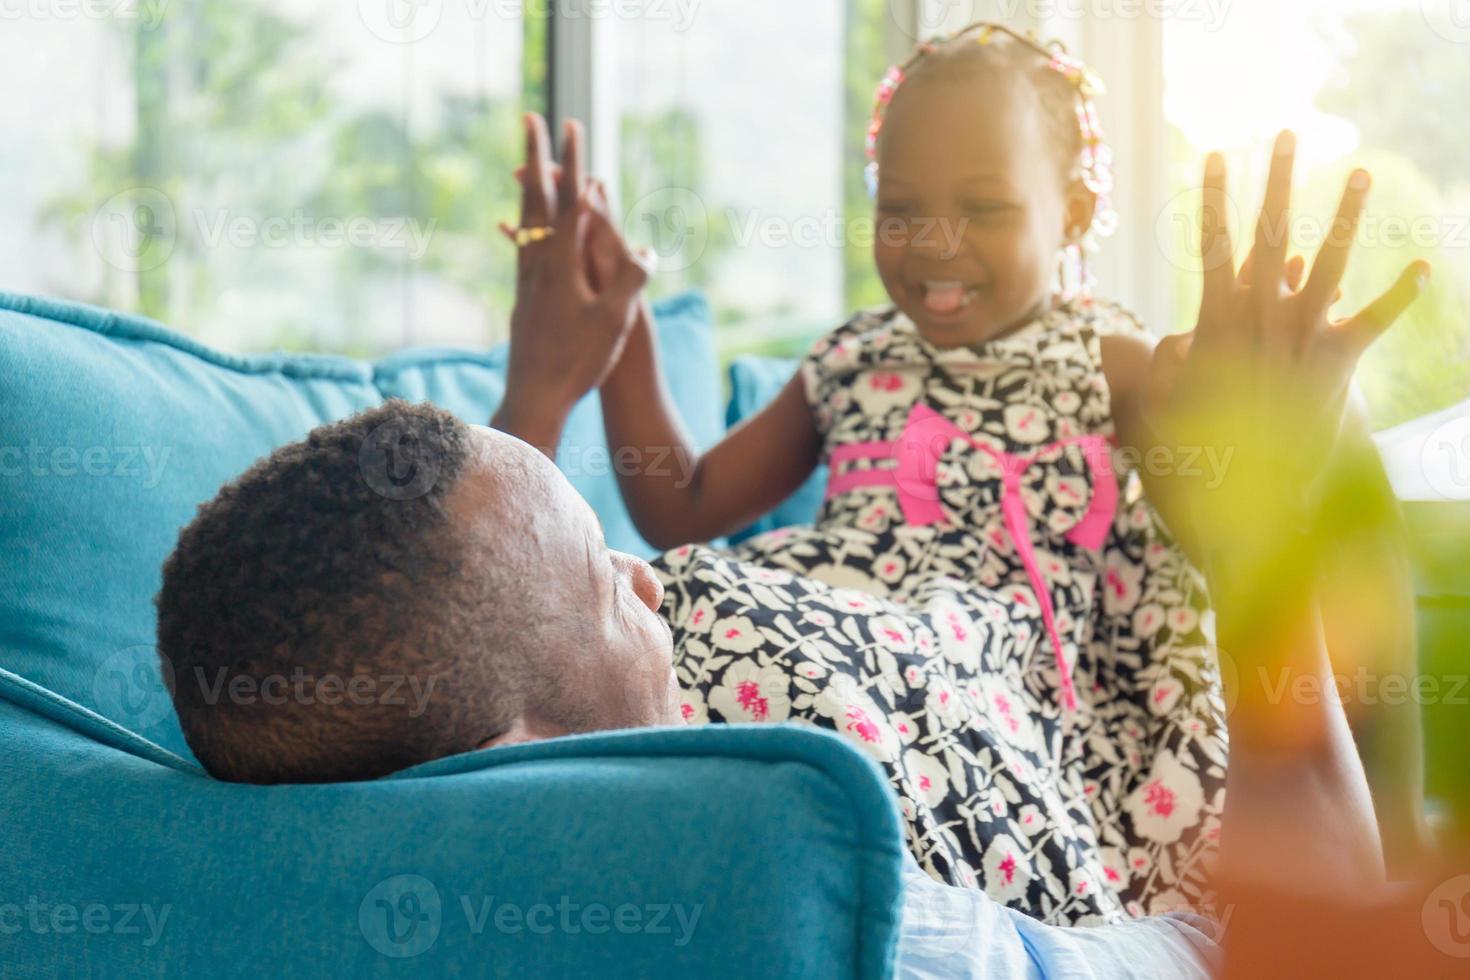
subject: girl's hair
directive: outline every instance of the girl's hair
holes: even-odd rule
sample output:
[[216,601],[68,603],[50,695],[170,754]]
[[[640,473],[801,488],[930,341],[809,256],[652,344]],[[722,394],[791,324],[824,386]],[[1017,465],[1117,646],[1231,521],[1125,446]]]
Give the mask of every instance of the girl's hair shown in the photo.
[[889,105],[902,84],[913,78],[969,78],[980,73],[1019,76],[1032,82],[1067,180],[1080,180],[1098,197],[1093,222],[1080,243],[1068,247],[1066,261],[1079,280],[1075,291],[1067,287],[1068,270],[1063,270],[1062,292],[1086,292],[1091,288],[1084,253],[1095,250],[1097,238],[1113,234],[1118,220],[1110,201],[1114,184],[1111,149],[1106,145],[1093,98],[1106,92],[1100,79],[1057,40],[1045,44],[995,22],[972,23],[952,34],[920,45],[906,63],[891,67],[878,87],[873,117],[867,135],[869,193],[877,193],[879,139]]

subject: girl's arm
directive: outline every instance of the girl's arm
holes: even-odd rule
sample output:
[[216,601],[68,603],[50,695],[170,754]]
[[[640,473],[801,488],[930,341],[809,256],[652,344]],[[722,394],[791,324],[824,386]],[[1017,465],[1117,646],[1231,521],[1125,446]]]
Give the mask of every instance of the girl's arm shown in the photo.
[[607,437],[624,500],[640,533],[656,547],[666,548],[693,541],[705,541],[740,530],[776,506],[804,483],[818,464],[820,441],[797,374],[767,407],[732,430],[721,442],[702,454],[691,444],[663,380],[651,316],[645,304],[640,311],[621,359],[601,390]]

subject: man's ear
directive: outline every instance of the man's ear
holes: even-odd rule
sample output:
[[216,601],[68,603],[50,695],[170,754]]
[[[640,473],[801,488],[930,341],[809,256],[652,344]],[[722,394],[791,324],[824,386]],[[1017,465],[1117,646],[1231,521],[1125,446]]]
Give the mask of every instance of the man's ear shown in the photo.
[[569,731],[562,727],[519,716],[511,725],[509,729],[500,735],[489,738],[478,745],[477,749],[493,748],[532,742],[569,735]]
[[1067,186],[1064,217],[1063,238],[1064,245],[1079,244],[1093,223],[1098,203],[1097,195],[1080,179],[1075,179]]

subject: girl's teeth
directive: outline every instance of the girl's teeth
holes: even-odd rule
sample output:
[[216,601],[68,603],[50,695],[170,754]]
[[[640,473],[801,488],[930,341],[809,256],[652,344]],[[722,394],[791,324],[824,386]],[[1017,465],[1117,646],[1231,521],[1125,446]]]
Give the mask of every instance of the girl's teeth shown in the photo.
[[960,282],[931,282],[925,284],[924,305],[929,312],[937,314],[950,314],[968,305],[971,300],[970,291]]

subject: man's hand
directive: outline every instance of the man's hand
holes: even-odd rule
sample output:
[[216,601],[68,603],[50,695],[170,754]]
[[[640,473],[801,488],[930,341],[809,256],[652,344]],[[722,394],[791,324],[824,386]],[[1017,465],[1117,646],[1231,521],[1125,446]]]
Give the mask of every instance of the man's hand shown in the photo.
[[[625,247],[605,211],[591,207],[583,171],[581,126],[568,121],[560,167],[551,162],[545,121],[533,113],[526,119],[526,148],[520,228],[549,227],[553,235],[519,248],[516,304],[511,317],[511,345],[506,397],[492,424],[553,454],[567,415],[582,396],[600,385],[616,362],[637,313],[639,297],[648,275]],[[597,242],[600,254],[608,254],[604,275],[592,276],[587,254],[589,240]]]

